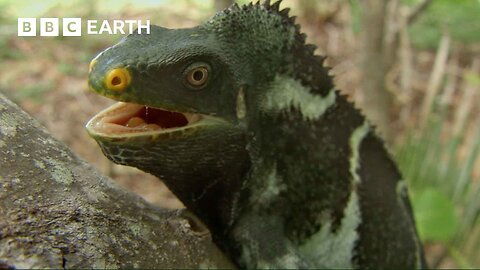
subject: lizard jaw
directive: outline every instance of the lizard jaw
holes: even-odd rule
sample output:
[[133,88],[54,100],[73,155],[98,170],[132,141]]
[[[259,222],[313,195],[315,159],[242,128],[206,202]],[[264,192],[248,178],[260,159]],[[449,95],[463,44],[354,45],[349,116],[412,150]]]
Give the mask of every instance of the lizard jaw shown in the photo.
[[122,102],[118,102],[100,112],[89,121],[86,126],[88,132],[92,135],[103,137],[118,138],[136,137],[166,134],[191,128],[201,125],[205,122],[213,122],[224,121],[215,117],[200,114],[169,111],[164,109],[148,107],[144,105]]

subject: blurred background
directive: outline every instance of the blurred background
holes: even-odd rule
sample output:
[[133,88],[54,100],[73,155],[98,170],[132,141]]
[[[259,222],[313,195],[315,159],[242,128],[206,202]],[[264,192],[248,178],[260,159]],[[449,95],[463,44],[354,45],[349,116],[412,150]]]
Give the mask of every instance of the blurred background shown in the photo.
[[[284,0],[281,7],[290,7],[303,31],[308,34],[307,42],[318,45],[316,53],[328,56],[327,64],[332,67],[337,87],[354,101],[374,123],[386,141],[409,184],[418,230],[423,241],[430,266],[434,268],[463,268],[480,267],[480,27],[480,0],[323,0]],[[231,4],[231,0],[141,0],[68,1],[52,0],[36,1],[0,0],[0,91],[41,122],[57,138],[69,145],[76,153],[122,185],[141,195],[147,200],[162,207],[177,208],[182,206],[160,181],[135,169],[114,165],[105,158],[93,140],[89,138],[83,127],[90,117],[113,102],[88,91],[87,80],[88,64],[97,53],[117,42],[122,37],[117,35],[84,35],[80,37],[17,37],[17,17],[80,17],[84,20],[149,19],[152,23],[172,28],[193,26],[207,19],[220,9]],[[241,5],[249,1],[236,1]]]

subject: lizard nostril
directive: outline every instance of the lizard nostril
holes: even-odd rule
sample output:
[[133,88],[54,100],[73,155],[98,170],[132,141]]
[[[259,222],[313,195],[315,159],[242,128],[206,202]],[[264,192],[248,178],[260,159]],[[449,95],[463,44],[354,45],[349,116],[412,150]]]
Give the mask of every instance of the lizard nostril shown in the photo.
[[117,68],[108,72],[105,83],[107,88],[110,90],[115,91],[122,91],[126,89],[130,83],[131,77],[131,76],[128,70],[124,68]]

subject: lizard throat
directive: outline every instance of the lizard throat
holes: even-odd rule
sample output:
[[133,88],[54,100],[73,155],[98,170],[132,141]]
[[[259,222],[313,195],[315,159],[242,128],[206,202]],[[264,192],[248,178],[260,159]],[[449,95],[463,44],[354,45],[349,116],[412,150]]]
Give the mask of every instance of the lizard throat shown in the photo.
[[119,102],[97,114],[87,125],[93,128],[96,133],[111,134],[127,134],[131,133],[158,132],[167,132],[170,130],[175,130],[186,127],[199,121],[203,117],[199,114],[175,112],[162,109],[149,107],[137,104]]

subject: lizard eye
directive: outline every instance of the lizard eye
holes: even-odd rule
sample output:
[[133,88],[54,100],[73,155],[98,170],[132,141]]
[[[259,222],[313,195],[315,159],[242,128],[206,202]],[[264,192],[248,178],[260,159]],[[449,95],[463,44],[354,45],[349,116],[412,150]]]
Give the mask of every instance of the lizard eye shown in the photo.
[[210,68],[207,64],[203,63],[196,63],[191,65],[186,69],[185,74],[185,81],[187,85],[191,88],[195,89],[199,89],[203,88],[206,84],[208,80],[209,76],[209,72]]

